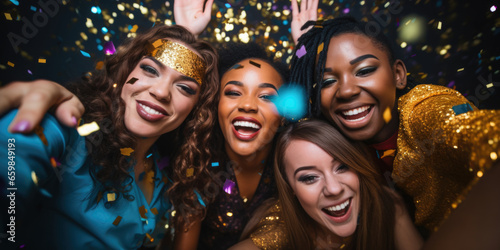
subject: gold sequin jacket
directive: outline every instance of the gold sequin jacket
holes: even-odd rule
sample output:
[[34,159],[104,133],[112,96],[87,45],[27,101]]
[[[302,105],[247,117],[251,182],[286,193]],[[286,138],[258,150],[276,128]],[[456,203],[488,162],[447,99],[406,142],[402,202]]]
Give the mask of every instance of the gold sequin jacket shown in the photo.
[[448,214],[460,204],[469,190],[490,167],[500,153],[499,145],[500,133],[500,110],[479,110],[457,91],[445,87],[434,85],[419,85],[399,99],[398,106],[400,117],[399,132],[397,142],[397,153],[394,161],[392,177],[396,184],[412,197],[416,206],[415,223],[435,231]]

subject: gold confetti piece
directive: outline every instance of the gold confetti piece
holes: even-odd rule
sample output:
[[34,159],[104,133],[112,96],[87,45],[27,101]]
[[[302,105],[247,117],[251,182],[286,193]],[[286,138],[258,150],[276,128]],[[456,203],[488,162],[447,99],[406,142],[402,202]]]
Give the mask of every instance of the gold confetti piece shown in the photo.
[[498,157],[496,152],[491,152],[490,154],[490,158],[493,160],[497,160]]
[[146,234],[147,238],[151,241],[149,242],[153,242],[154,241],[154,237],[153,239],[147,232]]
[[130,32],[135,33],[137,31],[138,27],[137,23],[136,25],[134,25],[130,31]]
[[394,156],[395,154],[395,150],[393,149],[388,150],[384,151],[383,155],[380,157],[381,159],[389,156]]
[[48,146],[48,142],[43,132],[44,132],[44,128],[38,125],[34,129],[35,134],[37,134],[37,135],[41,140],[45,146]]
[[146,210],[144,205],[140,207],[139,208],[140,215],[143,219],[147,219],[146,212],[147,214],[147,208]]
[[460,72],[464,70],[464,68],[461,68],[456,71],[459,72]]
[[54,157],[51,157],[50,160],[52,167],[56,168],[57,166],[57,162]]
[[158,215],[158,210],[156,208],[152,208],[151,211],[154,215]]
[[322,43],[318,46],[317,53],[317,54],[321,54],[319,53],[322,52],[324,47],[324,43]]
[[7,20],[12,20],[11,14],[9,13],[4,13],[5,16]]
[[171,216],[174,217],[176,214],[176,210],[175,210],[171,212]]
[[125,82],[129,84],[134,84],[138,79],[134,77],[132,77],[129,81]]
[[32,180],[34,183],[34,184],[38,186],[38,178],[35,172],[33,171],[31,171],[31,174]]
[[163,44],[165,42],[161,39],[159,39],[155,41],[152,45],[156,48],[157,48]]
[[438,23],[438,27],[437,27],[440,31],[442,28],[442,23],[440,20]]
[[91,123],[84,124],[78,127],[77,130],[81,137],[82,136],[86,136],[94,132],[99,130],[100,129],[96,122],[95,121]]
[[117,226],[121,221],[122,217],[121,216],[117,216],[113,223],[113,225]]
[[96,65],[95,69],[97,70],[101,70],[103,68],[104,64],[104,62],[103,61],[99,61]]
[[246,198],[244,198],[243,201],[245,203],[249,200]]
[[233,215],[233,213],[231,212],[227,212],[227,216],[230,217],[234,216]]
[[453,203],[452,206],[453,210],[454,209],[457,207],[457,203]]
[[122,155],[126,156],[130,156],[132,152],[133,152],[135,151],[131,148],[121,148],[120,151]]
[[116,88],[117,86],[117,84],[115,82],[113,85],[113,88]]
[[252,65],[257,67],[259,68],[262,66],[260,64],[255,62],[251,60],[249,60],[249,63],[252,64]]
[[483,176],[483,172],[482,171],[478,171],[477,174],[478,177],[482,177]]
[[9,66],[14,67],[15,65],[15,64],[9,61],[7,63]]
[[107,196],[107,200],[108,202],[112,202],[115,201],[116,197],[116,194],[114,193],[108,193]]
[[169,224],[165,224],[165,229],[168,229],[169,228]]
[[493,83],[490,83],[485,86],[488,88],[490,88],[494,86]]
[[189,177],[193,176],[194,172],[194,168],[188,168],[186,171],[186,176]]
[[383,118],[386,123],[390,123],[389,122],[392,118],[391,109],[388,107],[387,107],[384,112],[383,114]]
[[38,61],[38,63],[46,63],[46,59],[39,58]]

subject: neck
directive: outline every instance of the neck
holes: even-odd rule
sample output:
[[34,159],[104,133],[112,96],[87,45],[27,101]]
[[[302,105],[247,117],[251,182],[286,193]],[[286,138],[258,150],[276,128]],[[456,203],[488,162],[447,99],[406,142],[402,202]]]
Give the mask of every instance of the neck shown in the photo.
[[257,173],[261,172],[263,168],[271,150],[271,143],[256,151],[248,155],[240,155],[235,152],[228,147],[230,146],[226,144],[226,152],[230,160],[235,163],[234,168],[235,173],[249,174]]
[[139,173],[141,173],[148,170],[144,168],[146,164],[145,165],[147,155],[146,155],[151,147],[156,141],[159,138],[155,137],[157,138],[141,138],[137,139],[136,146],[134,150],[134,158],[136,162],[136,164],[134,168],[134,172]]
[[398,130],[399,126],[399,114],[397,110],[397,107],[395,107],[392,112],[391,115],[392,115],[392,119],[383,127],[379,133],[378,133],[372,138],[366,141],[367,144],[375,144],[383,142],[390,138]]

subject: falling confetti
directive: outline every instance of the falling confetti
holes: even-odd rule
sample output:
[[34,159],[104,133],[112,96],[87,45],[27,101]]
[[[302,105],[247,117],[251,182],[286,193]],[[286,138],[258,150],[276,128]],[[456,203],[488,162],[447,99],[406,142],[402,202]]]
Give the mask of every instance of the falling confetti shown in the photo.
[[188,168],[186,171],[186,177],[190,177],[193,176],[194,172],[194,168]]
[[226,180],[223,186],[223,190],[228,194],[231,194],[232,192],[232,190],[235,186],[235,182],[231,181],[233,180],[226,179]]
[[134,77],[133,76],[132,78],[125,83],[129,84],[134,84],[138,79]]
[[219,162],[212,162],[211,165],[213,167],[218,167],[219,166]]
[[302,45],[302,47],[298,50],[296,52],[296,56],[299,58],[303,57],[306,53],[306,49],[304,45]]
[[385,122],[385,123],[389,123],[390,122],[392,118],[391,109],[388,107],[387,107],[384,112],[383,114],[383,118]]
[[125,156],[130,156],[132,152],[133,152],[135,151],[131,148],[121,148],[120,151],[121,154]]
[[77,128],[77,130],[81,137],[82,136],[86,136],[90,134],[99,130],[100,129],[96,122],[95,121],[93,122],[82,125]]
[[256,67],[260,68],[262,66],[260,64],[255,62],[251,60],[249,60],[249,63]]
[[121,216],[117,216],[115,220],[113,221],[113,225],[118,226],[119,223],[121,222],[122,218]]

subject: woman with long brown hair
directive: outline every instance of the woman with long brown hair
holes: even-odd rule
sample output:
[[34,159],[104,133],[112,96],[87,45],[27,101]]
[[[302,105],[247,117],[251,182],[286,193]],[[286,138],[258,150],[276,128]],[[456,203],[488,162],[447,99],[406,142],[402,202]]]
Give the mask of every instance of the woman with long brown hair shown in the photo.
[[414,227],[398,195],[387,187],[378,170],[361,143],[348,141],[341,133],[327,123],[317,120],[308,120],[291,125],[281,133],[276,145],[275,164],[276,181],[279,194],[279,202],[276,208],[282,211],[280,220],[284,221],[285,235],[290,249],[338,248],[347,249],[419,249],[422,244],[422,239]]
[[[200,149],[198,145],[205,144],[214,123],[216,94],[218,90],[217,55],[213,48],[208,44],[197,39],[184,28],[177,26],[168,27],[159,25],[122,44],[115,54],[106,58],[103,69],[94,73],[82,82],[72,87],[86,109],[81,121],[99,130],[89,135],[83,131],[63,126],[50,115],[46,115],[40,125],[34,128],[36,134],[13,134],[6,130],[17,111],[8,112],[0,120],[2,131],[0,137],[9,142],[16,155],[10,161],[11,170],[2,172],[1,179],[4,184],[12,179],[10,172],[15,173],[17,192],[15,224],[16,242],[32,247],[60,249],[83,248],[111,248],[130,249],[157,244],[169,227],[168,219],[173,209],[185,209],[192,213],[205,214],[205,202],[196,190],[202,190],[210,181],[206,167],[210,159],[209,147]],[[31,125],[24,121],[17,121],[9,130],[21,132],[29,130]],[[167,167],[169,161],[164,157],[171,157],[175,168]],[[3,159],[8,159],[4,149]]]

